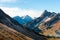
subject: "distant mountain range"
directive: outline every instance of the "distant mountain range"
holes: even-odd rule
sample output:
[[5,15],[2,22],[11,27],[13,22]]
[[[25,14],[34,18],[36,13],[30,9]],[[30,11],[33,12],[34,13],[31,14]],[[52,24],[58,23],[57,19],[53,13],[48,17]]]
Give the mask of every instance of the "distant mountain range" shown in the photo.
[[28,15],[21,17],[17,16],[13,17],[16,21],[22,25],[26,24],[27,23],[32,21],[33,19],[29,16]]
[[25,22],[21,17],[17,16],[13,18],[19,23],[23,25],[25,24]]
[[[0,24],[3,26],[4,25],[8,27],[8,30],[13,29],[14,30],[15,30],[20,33],[21,33],[26,36],[32,39],[37,40],[47,40],[48,37],[60,37],[60,13],[50,12],[49,12],[46,10],[44,11],[40,17],[33,19],[28,15],[22,17],[18,16],[16,16],[12,18],[8,15],[6,14],[0,9]],[[4,26],[4,28],[5,28],[5,27]],[[9,28],[10,28],[11,29],[9,29]]]
[[25,22],[26,23],[31,22],[33,19],[28,15],[22,17]]

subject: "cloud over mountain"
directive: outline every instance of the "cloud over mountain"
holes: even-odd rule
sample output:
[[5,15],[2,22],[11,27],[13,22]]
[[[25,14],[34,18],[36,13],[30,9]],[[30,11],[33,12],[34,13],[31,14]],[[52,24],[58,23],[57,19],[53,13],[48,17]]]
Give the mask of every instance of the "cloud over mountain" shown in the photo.
[[5,13],[6,13],[12,17],[19,15],[17,16],[23,16],[28,15],[32,17],[32,18],[41,16],[42,12],[42,11],[31,9],[23,9],[16,7],[12,8],[14,7],[10,8],[12,7],[0,7],[1,9],[5,11]]

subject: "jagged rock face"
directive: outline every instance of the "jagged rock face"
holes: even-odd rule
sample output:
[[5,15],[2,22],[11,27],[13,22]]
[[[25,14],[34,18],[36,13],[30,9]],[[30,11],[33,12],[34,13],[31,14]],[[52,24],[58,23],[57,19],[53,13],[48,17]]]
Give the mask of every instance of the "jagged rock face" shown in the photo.
[[50,20],[50,21],[45,23],[45,26],[46,24],[49,28],[50,27],[54,24],[59,20],[60,20],[60,14],[57,14],[57,15]]
[[34,40],[30,38],[16,31],[17,30],[12,29],[5,25],[0,23],[0,40]]
[[[38,28],[42,30],[43,33],[42,34],[47,36],[56,37],[60,37],[60,14],[59,13],[55,15],[52,19],[48,21],[41,24],[41,26],[40,24]],[[40,34],[41,34],[41,33],[40,32]]]
[[58,20],[53,26],[52,28],[55,32],[56,33],[56,37],[60,37],[60,20]]
[[[60,20],[58,20],[54,25],[53,23],[53,27],[48,29],[47,28],[49,27],[47,27],[43,24],[39,26],[40,30],[41,28],[43,33],[42,34],[43,35],[53,37],[60,37]],[[39,33],[41,34],[41,32]]]
[[[53,13],[46,11],[42,14],[42,16],[36,19],[29,24],[28,23],[28,27],[34,30],[34,31],[38,33],[43,32],[42,35],[45,34],[43,35],[52,34],[47,36],[56,36],[57,35],[54,29],[51,29],[56,26],[56,25],[60,23],[57,23],[60,19],[60,14],[59,13],[57,14],[53,12]],[[46,21],[46,20],[50,18],[50,20]],[[57,24],[54,26],[53,26],[55,23]],[[39,27],[38,28],[38,26],[39,26]],[[40,30],[41,30],[41,31],[40,32]],[[39,32],[37,32],[37,31],[38,31]],[[50,31],[50,32],[49,33],[49,31]],[[59,31],[59,33],[60,33],[60,32]]]
[[47,17],[45,16],[52,17],[57,13],[52,12],[48,12],[46,9],[42,15],[42,17]]
[[41,35],[36,34],[33,30],[29,30],[25,28],[15,20],[6,14],[0,9],[0,23],[4,24],[11,28],[16,30],[16,31],[20,32],[25,35],[35,40],[46,40],[46,37]]
[[[33,29],[34,31],[38,33],[42,31],[39,29],[38,28],[39,25],[43,23],[44,23],[44,22],[46,19],[54,17],[56,14],[57,13],[52,12],[54,13],[48,12],[46,9],[43,14],[39,17],[35,19],[29,23],[28,22],[27,26],[29,29]],[[45,25],[46,25],[46,24],[45,23]]]

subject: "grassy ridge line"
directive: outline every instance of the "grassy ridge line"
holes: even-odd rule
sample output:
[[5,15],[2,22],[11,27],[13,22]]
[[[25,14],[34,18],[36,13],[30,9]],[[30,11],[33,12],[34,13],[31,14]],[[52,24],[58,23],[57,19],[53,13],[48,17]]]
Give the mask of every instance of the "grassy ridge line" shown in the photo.
[[[7,26],[0,23],[0,35],[1,35],[8,39],[9,37],[9,39],[18,40],[34,40],[20,33],[15,30],[12,29]],[[2,38],[3,38],[3,37],[2,36]]]
[[60,38],[47,38],[47,40],[60,40]]

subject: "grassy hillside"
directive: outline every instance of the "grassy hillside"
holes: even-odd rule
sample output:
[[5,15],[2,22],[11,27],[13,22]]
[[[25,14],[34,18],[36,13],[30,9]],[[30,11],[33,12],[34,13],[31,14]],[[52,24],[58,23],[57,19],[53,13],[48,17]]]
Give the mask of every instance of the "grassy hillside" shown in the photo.
[[32,40],[32,39],[20,33],[15,30],[12,29],[7,26],[0,23],[0,40]]

